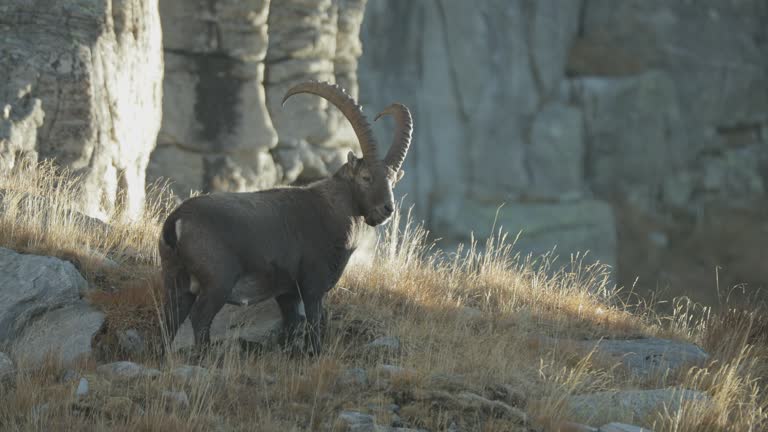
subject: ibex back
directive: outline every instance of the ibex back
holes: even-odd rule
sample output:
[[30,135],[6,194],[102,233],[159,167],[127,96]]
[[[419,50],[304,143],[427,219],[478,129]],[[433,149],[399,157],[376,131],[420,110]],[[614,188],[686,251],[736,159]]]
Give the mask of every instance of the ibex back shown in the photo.
[[371,127],[356,102],[339,87],[328,83],[306,82],[290,88],[282,102],[299,93],[310,93],[325,98],[340,110],[350,122],[360,143],[364,157],[358,158],[350,151],[346,163],[330,177],[302,187],[284,187],[249,193],[215,193],[186,199],[165,220],[159,242],[165,295],[164,314],[168,339],[172,341],[181,323],[189,316],[194,331],[195,345],[204,346],[210,343],[210,326],[214,317],[227,302],[235,286],[246,285],[254,302],[275,297],[283,318],[284,336],[290,338],[304,321],[299,308],[303,301],[309,331],[307,347],[315,353],[321,352],[320,331],[323,295],[336,284],[356,246],[360,231],[385,223],[394,211],[393,186],[403,175],[401,168],[411,141],[412,121],[408,108],[400,104],[392,104],[375,117],[394,115],[397,131],[384,160],[379,160]]

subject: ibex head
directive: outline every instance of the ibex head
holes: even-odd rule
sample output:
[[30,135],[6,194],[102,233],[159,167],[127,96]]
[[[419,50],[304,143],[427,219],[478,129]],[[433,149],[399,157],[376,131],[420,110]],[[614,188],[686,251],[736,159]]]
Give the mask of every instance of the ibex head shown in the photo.
[[383,160],[378,158],[377,147],[370,125],[358,104],[339,85],[317,82],[305,82],[297,85],[288,90],[283,100],[283,105],[290,96],[300,93],[308,93],[323,97],[339,109],[351,124],[359,141],[363,154],[363,158],[358,158],[350,151],[347,162],[334,175],[348,182],[352,193],[352,199],[360,214],[369,226],[376,226],[386,222],[394,211],[393,187],[402,177],[404,173],[401,168],[410,144],[413,124],[409,110],[403,104],[392,104],[376,116],[375,120],[385,115],[393,115],[396,122],[396,130],[392,144]]

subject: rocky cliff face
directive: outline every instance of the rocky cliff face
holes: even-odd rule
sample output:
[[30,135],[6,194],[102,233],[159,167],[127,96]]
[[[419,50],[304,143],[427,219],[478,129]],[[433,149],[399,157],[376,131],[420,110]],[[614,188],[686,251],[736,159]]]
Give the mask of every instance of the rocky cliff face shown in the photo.
[[524,2],[490,1],[477,4],[459,1],[415,2],[402,1],[386,2],[370,2],[363,27],[364,54],[361,60],[361,99],[363,104],[379,107],[398,99],[414,110],[415,136],[401,188],[417,205],[415,210],[446,243],[468,240],[472,230],[481,238],[489,235],[499,206],[504,203],[496,226],[514,232],[525,228],[525,250],[543,254],[557,243],[560,253],[588,249],[599,260],[614,264],[616,244],[614,218],[610,206],[589,194],[584,164],[587,151],[584,112],[564,94],[567,82],[566,67],[570,45],[579,31],[580,2]]
[[146,168],[150,153],[154,147],[161,116],[162,76],[161,30],[156,0],[100,1],[69,0],[65,1],[10,1],[0,3],[0,68],[3,78],[0,84],[0,169],[11,169],[20,162],[53,159],[82,177],[84,190],[80,207],[93,216],[107,217],[118,211],[129,217],[138,214],[143,205]]
[[[452,241],[466,240],[470,230],[487,236],[502,202],[497,224],[514,233],[523,229],[519,249],[540,253],[557,245],[560,256],[587,248],[601,261],[614,265],[628,247],[642,250],[634,258],[643,261],[652,248],[668,248],[674,233],[687,232],[711,208],[757,208],[765,199],[768,153],[768,7],[763,1],[691,2],[585,0],[581,1],[486,1],[478,4],[456,0],[426,2],[373,0],[368,5],[361,37],[365,48],[360,65],[361,104],[379,108],[397,99],[414,109],[415,139],[405,167],[407,174],[400,186],[437,235]],[[626,212],[655,221],[653,230],[641,231],[642,243],[627,234]]]
[[288,0],[284,1],[254,0],[239,2],[220,0],[208,1],[165,0],[159,5],[165,37],[164,46],[166,58],[163,107],[164,117],[157,148],[153,154],[148,173],[150,180],[163,176],[171,178],[175,192],[183,198],[193,191],[239,191],[265,189],[276,184],[310,180],[326,176],[341,164],[347,151],[356,148],[357,144],[346,120],[323,100],[309,96],[297,96],[302,101],[281,107],[280,102],[286,89],[299,81],[313,79],[339,82],[356,95],[356,63],[361,51],[358,34],[365,4],[365,0]]

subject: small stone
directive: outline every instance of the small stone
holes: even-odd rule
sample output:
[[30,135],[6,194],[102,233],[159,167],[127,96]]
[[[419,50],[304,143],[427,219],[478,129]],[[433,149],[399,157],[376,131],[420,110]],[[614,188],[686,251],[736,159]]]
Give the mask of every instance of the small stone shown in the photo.
[[162,396],[168,403],[169,408],[184,409],[189,408],[190,402],[187,393],[184,391],[163,391]]
[[566,421],[559,424],[559,429],[557,430],[572,432],[598,432],[600,431],[596,428],[583,424],[567,421]]
[[145,352],[145,344],[143,339],[136,329],[129,329],[127,330],[118,332],[118,342],[121,349],[131,355],[139,355]]
[[398,350],[400,347],[400,342],[398,338],[389,336],[380,337],[369,343],[366,346],[370,348],[383,348],[393,350]]
[[89,389],[89,382],[86,378],[82,377],[80,379],[75,393],[78,398],[84,397],[88,395]]
[[649,429],[636,426],[620,423],[616,423],[614,422],[600,427],[597,431],[600,432],[653,432]]
[[72,369],[69,369],[65,370],[61,377],[61,381],[64,383],[79,380],[80,376],[80,374],[76,371]]
[[152,368],[148,368],[130,361],[121,361],[102,365],[97,367],[97,372],[107,376],[111,379],[118,380],[123,380],[139,378],[153,378],[161,375],[160,371]]
[[348,431],[360,432],[375,431],[376,429],[375,418],[371,415],[353,411],[342,411],[339,415],[338,420],[346,427]]
[[211,373],[208,369],[200,366],[194,365],[184,365],[173,369],[171,372],[171,375],[178,380],[182,382],[182,384],[186,384],[192,381],[205,379],[209,377]]

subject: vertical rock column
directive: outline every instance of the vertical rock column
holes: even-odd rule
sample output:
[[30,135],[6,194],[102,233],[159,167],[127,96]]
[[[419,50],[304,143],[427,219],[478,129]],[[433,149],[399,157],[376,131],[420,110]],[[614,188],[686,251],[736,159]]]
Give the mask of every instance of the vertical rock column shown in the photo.
[[81,177],[84,190],[79,208],[90,215],[105,218],[117,213],[132,218],[140,213],[144,200],[145,169],[159,130],[162,70],[161,31],[156,0],[77,0],[45,1],[10,0],[0,3],[0,146],[3,167],[8,168],[21,159],[52,159]]
[[264,59],[267,49],[267,19],[270,1],[266,0],[164,0],[160,6],[164,34],[165,68],[163,111],[164,115],[157,148],[152,155],[147,178],[170,177],[176,194],[184,198],[192,191],[240,191],[261,189],[273,186],[279,179],[278,170],[269,152],[277,143],[277,135],[267,111],[262,83],[264,76]]
[[[366,0],[286,0],[272,3],[269,15],[269,46],[267,54],[265,83],[268,107],[280,139],[274,155],[283,169],[283,182],[308,181],[327,176],[344,162],[346,153],[351,149],[359,151],[358,143],[347,121],[338,110],[322,99],[311,95],[297,95],[283,107],[281,101],[286,90],[296,83],[310,79],[337,82],[357,98],[357,60],[362,52],[359,34],[365,7]],[[375,113],[367,112],[369,117]]]
[[565,66],[568,50],[579,28],[580,2],[542,0],[533,2],[498,0],[471,2],[460,0],[421,2],[409,0],[389,0],[369,4],[362,36],[365,50],[361,60],[361,89],[363,102],[379,107],[396,100],[408,105],[415,115],[414,143],[405,162],[405,177],[397,186],[397,194],[406,193],[415,205],[415,217],[426,219],[427,227],[441,239],[441,247],[452,248],[459,242],[468,243],[473,236],[481,243],[500,228],[520,237],[515,244],[516,251],[538,255],[554,250],[565,264],[570,254],[590,250],[589,258],[610,264],[615,263],[616,238],[613,212],[608,203],[591,198],[584,177],[585,142],[584,117],[579,107],[574,105],[562,87],[568,87]]

